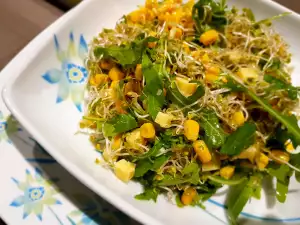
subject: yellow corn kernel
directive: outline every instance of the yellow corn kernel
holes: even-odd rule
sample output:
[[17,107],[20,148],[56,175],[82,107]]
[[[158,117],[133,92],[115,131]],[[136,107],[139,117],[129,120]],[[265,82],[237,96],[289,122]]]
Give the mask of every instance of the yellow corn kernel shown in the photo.
[[96,144],[96,149],[97,151],[101,151],[101,145],[100,144]]
[[285,147],[286,151],[291,152],[293,152],[295,149],[291,140],[290,139],[285,142]]
[[196,141],[198,139],[200,127],[199,123],[194,120],[186,120],[184,123],[184,134],[187,139],[191,141]]
[[205,82],[209,84],[212,84],[219,79],[219,76],[214,73],[206,73],[205,76]]
[[286,152],[279,150],[272,150],[271,153],[271,155],[270,155],[273,160],[280,164],[283,164],[289,162],[290,158],[290,155]]
[[206,68],[206,72],[209,73],[210,73],[214,74],[219,75],[221,71],[220,72],[220,68],[216,66],[209,66]]
[[122,135],[116,135],[114,138],[111,146],[112,150],[116,150],[120,148],[121,146],[122,139]]
[[170,30],[169,37],[171,39],[177,38],[178,39],[182,37],[183,33],[182,29],[175,27],[174,27]]
[[108,81],[108,76],[105,74],[97,74],[93,77],[94,85],[95,86],[99,86],[97,85],[103,84]]
[[134,176],[135,170],[135,164],[127,161],[124,159],[121,160],[115,163],[114,168],[115,175],[121,180],[124,182],[128,182]]
[[188,45],[185,43],[183,43],[183,49],[186,53],[190,53],[190,50],[189,45]]
[[250,79],[254,79],[255,80],[257,79],[259,75],[256,69],[250,67],[248,68],[240,68],[237,74],[242,80],[246,81]]
[[268,155],[267,157],[264,153],[259,153],[256,157],[255,162],[256,160],[256,164],[258,168],[258,169],[262,170],[263,169],[268,165],[269,161]]
[[143,79],[142,70],[142,65],[141,64],[137,64],[135,71],[135,76],[137,80],[141,81]]
[[251,146],[242,152],[238,155],[238,159],[249,159],[247,160],[251,161],[251,163],[254,163],[254,161],[258,152],[258,150],[256,146],[253,145]]
[[205,64],[210,62],[210,59],[207,53],[205,53],[201,58],[202,63]]
[[245,121],[245,117],[243,112],[241,111],[236,111],[238,112],[234,112],[232,116],[232,121],[231,121],[233,125],[238,126],[239,126],[243,125]]
[[203,163],[207,163],[211,161],[212,159],[212,157],[210,151],[209,151],[207,146],[203,140],[197,140],[199,141],[194,141],[193,146],[194,150],[198,156],[201,162]]
[[130,13],[129,16],[129,20],[134,23],[140,23],[145,21],[145,17],[146,17],[144,10],[145,11],[142,7],[141,9],[136,10]]
[[182,95],[185,95],[183,96],[188,97],[192,95],[196,92],[197,88],[197,84],[195,83],[188,83],[190,82],[186,79],[178,77],[176,77],[176,84],[178,88]]
[[192,57],[196,59],[198,59],[200,57],[201,51],[192,51],[191,54]]
[[149,123],[146,123],[142,125],[140,129],[141,129],[141,136],[144,138],[154,138],[155,136],[155,129],[153,125],[154,124]]
[[115,67],[114,67],[109,71],[109,75],[108,73],[110,79],[113,81],[117,81],[123,79],[125,75],[124,74],[119,68]]
[[184,192],[181,197],[181,202],[185,205],[190,205],[193,201],[197,194],[197,192],[195,188],[190,187],[188,188],[184,191]]
[[234,166],[227,166],[222,168],[221,168],[220,172],[220,176],[226,179],[230,179],[234,174],[235,168]]
[[146,0],[145,7],[149,9],[151,9],[157,7],[158,3],[157,0]]
[[114,65],[114,63],[108,60],[103,59],[103,60],[100,61],[100,68],[106,70],[110,70]]
[[156,117],[155,119],[155,123],[159,124],[161,127],[165,128],[169,128],[171,125],[171,123],[174,118],[174,116],[166,113],[159,112]]
[[206,46],[210,45],[211,44],[212,44],[217,41],[219,37],[219,33],[215,30],[211,30],[207,31],[200,36],[200,42]]

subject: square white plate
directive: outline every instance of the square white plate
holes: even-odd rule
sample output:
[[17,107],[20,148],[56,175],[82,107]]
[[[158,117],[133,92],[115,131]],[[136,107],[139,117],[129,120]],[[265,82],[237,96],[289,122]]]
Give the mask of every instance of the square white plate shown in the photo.
[[[93,149],[88,140],[88,136],[82,135],[75,135],[82,113],[80,112],[82,101],[81,96],[86,78],[86,71],[83,67],[83,58],[87,51],[87,43],[104,27],[112,28],[121,16],[135,9],[137,4],[143,4],[142,0],[126,0],[121,1],[115,0],[106,1],[102,0],[86,0],[53,24],[32,41],[16,58],[22,59],[22,63],[16,64],[14,59],[2,72],[2,76],[10,75],[10,80],[6,85],[3,91],[3,98],[11,112],[48,151],[64,167],[87,186],[119,208],[144,224],[227,224],[223,207],[224,195],[215,196],[205,204],[207,208],[203,210],[199,208],[186,207],[182,209],[170,203],[162,196],[158,199],[158,203],[138,201],[134,199],[134,195],[141,192],[141,187],[133,182],[125,184],[115,178],[112,172],[96,165],[94,161],[98,154]],[[245,208],[243,214],[245,224],[261,224],[269,222],[288,222],[300,224],[297,198],[300,199],[299,186],[293,181],[291,185],[291,192],[286,203],[273,205],[273,197],[264,195],[260,201],[253,200]],[[300,60],[300,48],[298,41],[300,34],[300,18],[297,14],[293,14],[277,22],[275,27],[285,38],[290,45],[293,56],[294,74],[299,74],[300,66],[295,63]],[[230,0],[229,3],[238,7],[249,7],[253,10],[258,19],[270,17],[289,10],[268,0]],[[299,76],[294,76],[294,83],[300,84]]]

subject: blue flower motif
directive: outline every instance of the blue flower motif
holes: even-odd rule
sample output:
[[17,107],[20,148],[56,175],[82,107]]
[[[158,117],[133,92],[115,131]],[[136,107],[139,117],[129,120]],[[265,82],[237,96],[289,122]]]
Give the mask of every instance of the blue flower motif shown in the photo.
[[16,120],[15,120],[11,117],[4,117],[3,113],[0,110],[0,143],[3,141],[5,141],[9,143],[11,143],[9,136],[10,135],[18,131],[18,124]]
[[79,111],[83,111],[81,106],[83,101],[84,87],[88,77],[88,71],[84,67],[84,60],[88,50],[87,44],[83,36],[84,35],[80,35],[78,46],[78,48],[75,47],[74,34],[71,32],[69,36],[69,44],[67,50],[62,50],[59,43],[58,39],[56,35],[54,35],[54,42],[56,53],[57,58],[61,65],[61,69],[54,68],[49,70],[44,74],[42,76],[48,83],[53,84],[58,84],[58,91],[56,100],[57,104],[66,100],[70,97],[73,102]]
[[36,215],[39,220],[42,221],[42,215],[44,207],[45,206],[58,205],[62,203],[53,197],[57,192],[51,185],[50,181],[44,180],[40,172],[37,168],[34,178],[31,174],[29,170],[26,170],[26,179],[23,183],[14,178],[12,178],[13,181],[23,193],[23,194],[14,199],[10,206],[14,207],[18,207],[23,206],[23,220],[32,213]]

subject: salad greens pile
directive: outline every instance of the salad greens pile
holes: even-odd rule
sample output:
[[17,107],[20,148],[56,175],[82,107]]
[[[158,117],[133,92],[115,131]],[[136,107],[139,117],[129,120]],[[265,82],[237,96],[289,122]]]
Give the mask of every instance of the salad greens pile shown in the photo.
[[237,224],[237,218],[250,198],[260,198],[263,178],[276,178],[276,197],[279,202],[285,202],[291,176],[295,173],[296,179],[300,182],[300,129],[298,125],[299,113],[299,87],[294,87],[291,83],[291,56],[288,52],[288,45],[272,27],[273,20],[281,18],[284,14],[256,22],[255,16],[250,9],[229,8],[224,0],[199,0],[195,3],[191,0],[184,4],[179,0],[146,0],[145,6],[141,7],[120,19],[114,29],[105,29],[90,43],[90,51],[86,66],[89,71],[87,110],[80,124],[82,129],[88,129],[91,141],[102,154],[103,161],[98,161],[111,167],[118,178],[126,183],[131,179],[144,185],[144,192],[134,197],[140,200],[157,200],[158,195],[165,194],[170,200],[174,199],[180,207],[189,205],[203,207],[203,203],[224,186],[230,187],[226,202],[229,222]]

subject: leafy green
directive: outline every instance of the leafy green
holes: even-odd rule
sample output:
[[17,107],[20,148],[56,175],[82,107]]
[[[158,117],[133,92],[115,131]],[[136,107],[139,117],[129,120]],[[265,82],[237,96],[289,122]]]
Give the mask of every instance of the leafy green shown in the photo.
[[142,155],[133,157],[136,159],[140,159],[149,158],[149,157],[157,155],[159,151],[163,146],[163,143],[159,141],[157,142],[156,142],[152,148],[147,152]]
[[225,143],[222,147],[220,151],[223,155],[224,154],[232,156],[240,154],[243,150],[247,148],[254,143],[255,137],[256,128],[255,124],[248,122],[246,123],[240,127],[228,137]]
[[113,58],[120,64],[124,67],[131,67],[141,62],[142,58],[142,55],[145,50],[147,46],[147,43],[157,41],[157,39],[153,37],[149,37],[144,39],[141,36],[134,41],[128,44],[119,46],[111,46],[106,48],[102,47],[97,47],[94,49],[94,53],[95,57],[99,58],[102,54],[104,58],[108,58],[111,57]]
[[199,169],[199,165],[195,162],[191,162],[193,163],[190,163],[184,167],[184,170],[183,168],[182,172],[184,175],[191,173],[193,173],[193,172],[198,170]]
[[138,127],[138,125],[134,117],[129,114],[120,114],[115,117],[111,119],[104,123],[104,132],[105,136],[110,137],[112,137],[120,133],[126,132]]
[[197,32],[201,34],[205,31],[210,28],[221,28],[228,23],[227,22],[227,21],[225,13],[226,13],[226,1],[224,0],[219,1],[213,0],[199,0],[194,6],[192,12],[192,17],[195,23]]
[[185,206],[184,205],[181,201],[180,195],[178,193],[175,198],[176,204],[177,206],[181,208]]
[[151,171],[155,171],[161,167],[170,157],[169,153],[164,155],[162,155],[154,159],[153,161],[148,158],[143,159],[138,161],[135,169],[135,173],[134,177],[140,177],[144,176],[147,172],[151,170]]
[[157,67],[155,67],[146,53],[144,55],[143,53],[142,64],[142,69],[144,77],[145,77],[146,85],[143,90],[145,95],[147,96],[147,100],[148,106],[147,108],[149,113],[154,120],[164,104],[165,98],[163,91],[163,85],[162,76],[160,76]]
[[213,181],[217,183],[219,183],[223,185],[228,185],[230,186],[237,185],[245,181],[247,178],[246,176],[240,177],[242,176],[235,176],[228,180],[229,179],[225,179],[219,176],[208,176],[208,179]]
[[[291,154],[291,156],[290,163],[297,168],[300,169],[300,154]],[[295,176],[296,180],[300,183],[300,172],[296,171],[295,172]]]
[[214,148],[218,148],[222,146],[225,143],[226,135],[224,131],[220,125],[219,120],[214,111],[205,109],[201,111],[201,115],[200,119],[201,125],[203,128],[205,132],[205,137],[206,143],[210,146]]
[[278,168],[268,168],[267,170],[270,175],[276,177],[277,181],[276,186],[276,197],[279,202],[284,203],[286,199],[286,196],[288,192],[288,188],[290,180],[291,175],[292,177],[293,171],[288,165],[282,165]]
[[140,200],[153,200],[155,203],[157,200],[157,198],[159,193],[158,189],[151,187],[153,188],[148,187],[146,188],[145,188],[144,192],[135,196],[135,199]]
[[[172,103],[177,105],[180,107],[184,107],[188,106],[192,104],[203,96],[205,92],[204,88],[200,83],[196,90],[194,94],[192,96],[186,97],[182,95],[176,85],[171,85],[171,83],[167,81],[166,80],[167,88],[167,97]],[[199,109],[199,106],[198,105],[194,105],[194,106],[187,107],[187,110],[196,109],[194,110]]]
[[288,84],[281,80],[270,75],[264,75],[264,80],[269,83],[271,84],[270,90],[286,90],[290,99],[295,100],[298,98],[298,89],[290,84]]
[[290,115],[288,116],[281,113],[274,109],[273,108],[270,104],[263,99],[259,97],[252,91],[246,87],[239,84],[232,80],[231,79],[228,83],[227,88],[229,88],[233,91],[242,91],[249,95],[250,97],[260,105],[266,111],[285,126],[290,134],[291,135],[293,136],[294,140],[297,144],[298,146],[300,143],[300,129],[298,126],[296,117],[294,115]]
[[283,17],[284,17],[290,14],[290,12],[285,12],[283,13],[278,15],[265,19],[258,21],[253,25],[256,26],[262,24],[267,24],[267,25],[271,24],[273,20],[280,19]]
[[247,181],[243,182],[238,185],[234,186],[232,186],[229,193],[228,193],[226,202],[228,207],[228,214],[229,220],[232,224],[236,224],[236,220],[239,215],[242,211],[244,207],[247,203],[248,201],[253,195],[257,188],[261,186],[262,176],[254,175]]

